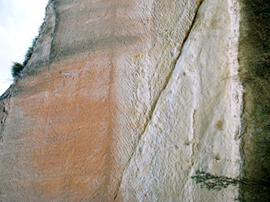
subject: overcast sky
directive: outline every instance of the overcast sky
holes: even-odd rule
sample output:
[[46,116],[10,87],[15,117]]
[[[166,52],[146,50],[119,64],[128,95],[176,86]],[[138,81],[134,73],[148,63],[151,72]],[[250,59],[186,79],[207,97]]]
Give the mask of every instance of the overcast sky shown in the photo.
[[30,47],[34,38],[38,35],[38,31],[39,27],[43,21],[45,14],[45,8],[47,4],[48,0],[0,0],[0,65],[0,95],[6,90],[13,81],[10,70],[13,62],[23,62],[25,53],[27,52],[28,47]]

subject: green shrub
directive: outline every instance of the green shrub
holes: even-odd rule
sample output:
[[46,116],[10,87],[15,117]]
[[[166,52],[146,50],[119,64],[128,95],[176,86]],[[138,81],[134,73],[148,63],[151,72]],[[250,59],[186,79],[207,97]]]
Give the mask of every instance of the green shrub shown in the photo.
[[222,188],[226,188],[230,185],[236,185],[241,183],[242,181],[240,180],[227,177],[223,176],[217,176],[203,171],[197,170],[196,171],[195,175],[191,177],[194,181],[195,179],[196,184],[200,184],[202,186],[200,187],[206,188],[209,190],[216,190],[220,191]]
[[25,67],[28,63],[31,58],[31,57],[33,53],[34,48],[36,45],[37,41],[40,36],[41,31],[44,27],[45,26],[45,22],[43,22],[39,29],[39,33],[37,37],[35,37],[35,38],[32,42],[32,43],[31,47],[29,47],[25,55],[24,60],[22,64],[17,62],[14,63],[12,67],[12,74],[13,78],[17,78],[21,75],[20,74]]
[[28,48],[27,52],[24,59],[23,66],[26,66],[31,57],[33,53],[33,50],[36,44],[37,40],[39,36],[37,36],[34,40],[33,39],[32,46]]
[[19,77],[21,72],[24,68],[25,67],[21,64],[16,62],[12,65],[12,75],[14,78],[18,78]]
[[[206,188],[209,190],[215,190],[219,191],[231,185],[235,186],[245,187],[246,194],[247,193],[252,196],[252,200],[255,199],[255,201],[269,201],[267,198],[268,193],[270,190],[270,182],[264,180],[260,181],[256,181],[247,179],[239,178],[232,178],[224,176],[219,176],[199,170],[196,170],[195,175],[191,177],[194,181],[195,179],[196,184],[200,184],[202,188]],[[240,201],[246,201],[244,197],[241,194],[237,200]],[[261,197],[264,196],[264,198]],[[254,193],[255,190],[255,195]]]

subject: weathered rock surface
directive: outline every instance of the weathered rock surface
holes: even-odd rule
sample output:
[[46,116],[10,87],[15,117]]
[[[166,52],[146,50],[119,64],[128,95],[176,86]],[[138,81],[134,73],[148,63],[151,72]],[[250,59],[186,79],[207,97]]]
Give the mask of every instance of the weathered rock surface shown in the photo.
[[0,200],[5,201],[204,201],[232,201],[238,197],[238,187],[230,187],[219,192],[202,189],[190,179],[196,169],[201,169],[219,175],[238,177],[240,170],[239,136],[241,112],[242,92],[237,75],[238,68],[239,8],[236,0],[114,0],[55,0],[49,2],[45,23],[31,59],[20,78],[1,99],[0,108],[0,129],[2,140],[0,147]]

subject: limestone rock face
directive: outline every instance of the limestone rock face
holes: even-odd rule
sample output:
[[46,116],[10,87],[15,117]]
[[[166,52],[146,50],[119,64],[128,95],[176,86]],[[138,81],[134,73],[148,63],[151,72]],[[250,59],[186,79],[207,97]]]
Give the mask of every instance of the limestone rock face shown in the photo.
[[22,75],[0,99],[0,131],[2,140],[0,144],[0,200],[5,201],[232,201],[238,197],[238,188],[230,187],[219,192],[202,189],[190,178],[198,168],[215,174],[238,177],[240,170],[239,138],[242,96],[242,90],[237,77],[238,63],[239,8],[236,0],[82,0],[53,0],[48,3],[45,22],[32,57]]

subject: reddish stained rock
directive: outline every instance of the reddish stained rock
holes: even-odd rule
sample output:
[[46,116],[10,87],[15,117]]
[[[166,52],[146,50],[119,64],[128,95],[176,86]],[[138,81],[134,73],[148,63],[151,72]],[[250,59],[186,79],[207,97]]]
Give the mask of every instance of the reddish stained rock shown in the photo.
[[[112,199],[120,179],[111,183],[112,167],[118,167],[113,165],[114,161],[111,150],[114,139],[115,123],[115,112],[114,67],[117,63],[119,56],[126,52],[130,47],[135,48],[135,43],[140,42],[145,26],[139,18],[129,19],[130,14],[135,7],[134,1],[100,1],[96,2],[88,1],[67,2],[58,0],[50,2],[47,9],[48,23],[42,32],[32,57],[24,72],[23,78],[17,81],[16,86],[11,99],[6,101],[10,103],[9,116],[10,123],[2,136],[5,136],[2,151],[8,152],[8,162],[2,159],[1,173],[13,173],[3,180],[0,186],[4,189],[8,189],[13,191],[6,191],[2,198],[12,200],[87,200],[107,201]],[[48,39],[45,45],[42,39],[47,39],[49,34],[52,38],[50,52],[43,53],[43,47],[48,46]],[[45,63],[40,63],[39,54],[43,55]],[[6,171],[11,165],[15,165],[11,172]],[[108,193],[109,185],[115,188]],[[10,183],[13,178],[16,183]],[[20,123],[16,125],[15,119]],[[20,127],[24,128],[20,132]],[[16,190],[16,194],[11,192]]]
[[[54,70],[48,74],[46,73],[50,80],[48,86],[38,83],[44,79],[44,73],[39,76],[26,88],[26,93],[22,92],[19,100],[16,100],[16,105],[19,106],[23,113],[29,117],[37,117],[32,122],[31,132],[24,134],[24,137],[32,148],[29,161],[28,164],[36,176],[32,179],[28,181],[36,191],[47,195],[56,196],[67,193],[72,193],[79,194],[80,198],[87,199],[92,196],[106,197],[107,186],[109,181],[109,174],[111,167],[110,161],[111,157],[110,147],[111,147],[113,136],[111,129],[114,125],[114,121],[111,114],[114,109],[114,102],[112,88],[112,67],[111,57],[105,53],[100,54],[94,54],[90,57],[69,58],[72,63],[63,64],[59,62],[52,67]],[[31,87],[38,88],[40,93],[37,95],[29,95]],[[39,103],[38,107],[28,103]]]

